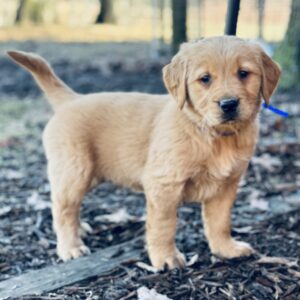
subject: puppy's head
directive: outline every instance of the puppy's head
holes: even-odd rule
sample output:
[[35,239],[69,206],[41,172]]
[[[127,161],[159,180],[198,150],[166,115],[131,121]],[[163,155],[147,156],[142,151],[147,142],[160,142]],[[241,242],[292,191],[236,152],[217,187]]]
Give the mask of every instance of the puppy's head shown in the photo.
[[254,120],[260,107],[261,97],[268,104],[271,96],[277,85],[281,72],[277,64],[257,45],[235,37],[225,36],[203,39],[197,42],[183,44],[179,52],[163,70],[163,76],[166,87],[177,103],[178,107],[184,111],[199,127],[207,127],[212,128],[219,133],[224,135],[237,132],[244,125]]

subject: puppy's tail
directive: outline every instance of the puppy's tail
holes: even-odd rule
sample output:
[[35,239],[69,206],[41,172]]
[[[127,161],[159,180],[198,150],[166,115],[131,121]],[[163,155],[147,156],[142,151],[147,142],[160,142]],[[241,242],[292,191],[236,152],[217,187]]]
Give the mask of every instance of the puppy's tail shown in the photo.
[[32,53],[28,53],[19,51],[8,51],[7,54],[16,62],[24,68],[28,70],[33,76],[38,84],[45,94],[53,108],[55,110],[63,103],[71,101],[79,95],[77,94],[62,81],[56,75],[49,64],[43,58],[38,55]]

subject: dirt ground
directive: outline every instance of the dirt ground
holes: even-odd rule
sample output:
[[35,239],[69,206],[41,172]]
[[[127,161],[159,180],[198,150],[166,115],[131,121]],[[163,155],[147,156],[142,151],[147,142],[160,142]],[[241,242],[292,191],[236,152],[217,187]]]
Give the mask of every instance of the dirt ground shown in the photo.
[[[300,169],[299,96],[279,93],[274,99],[274,103],[279,107],[290,112],[290,118],[283,119],[266,110],[261,113],[261,137],[254,157],[251,162],[247,173],[240,185],[238,199],[233,211],[233,235],[237,238],[251,243],[258,253],[247,259],[231,260],[221,260],[211,255],[203,234],[200,207],[194,204],[182,206],[179,211],[177,242],[179,247],[193,263],[186,269],[153,273],[140,265],[139,261],[149,264],[142,240],[133,246],[141,250],[141,255],[101,276],[90,278],[86,280],[40,296],[27,296],[23,299],[138,299],[138,288],[146,287],[173,299],[300,299],[300,267],[298,262],[300,255]],[[1,54],[0,63],[2,75],[0,81],[0,281],[33,270],[60,263],[55,253],[56,240],[51,227],[50,196],[49,186],[46,176],[46,162],[41,142],[41,133],[51,113],[31,77]],[[0,44],[0,52],[13,48],[42,53],[52,63],[56,72],[78,92],[111,91],[140,91],[154,93],[165,93],[161,77],[161,68],[168,58],[157,60],[149,58],[149,45],[133,43],[65,44],[24,42]],[[144,195],[106,182],[87,195],[82,210],[82,218],[92,226],[94,232],[85,240],[92,252],[142,236],[144,231],[145,205]]]

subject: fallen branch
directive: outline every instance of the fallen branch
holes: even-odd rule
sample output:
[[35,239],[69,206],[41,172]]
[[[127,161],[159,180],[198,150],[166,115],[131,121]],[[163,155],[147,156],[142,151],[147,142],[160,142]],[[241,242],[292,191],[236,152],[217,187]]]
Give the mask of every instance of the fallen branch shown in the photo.
[[285,265],[289,267],[293,267],[298,266],[298,262],[295,260],[288,260],[287,258],[279,257],[275,257],[263,256],[258,260],[255,262],[258,264],[280,264]]
[[130,248],[128,246],[140,238],[134,240],[126,243],[100,250],[88,256],[79,258],[68,262],[48,267],[38,270],[31,271],[25,274],[0,282],[0,299],[5,299],[11,297],[21,297],[27,295],[39,295],[45,292],[49,292],[59,288],[91,277],[100,275],[116,267],[122,263],[138,258],[140,254],[140,250],[125,251],[121,251]]

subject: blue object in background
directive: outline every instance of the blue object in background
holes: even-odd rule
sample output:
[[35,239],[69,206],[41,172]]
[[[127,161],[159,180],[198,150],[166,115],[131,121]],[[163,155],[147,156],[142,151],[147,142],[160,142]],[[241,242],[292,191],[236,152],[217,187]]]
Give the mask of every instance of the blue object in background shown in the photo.
[[285,118],[286,118],[290,115],[288,113],[279,109],[274,107],[275,106],[267,105],[265,102],[264,104],[263,102],[262,107],[268,109],[276,114],[281,116]]

